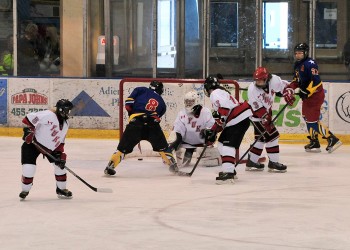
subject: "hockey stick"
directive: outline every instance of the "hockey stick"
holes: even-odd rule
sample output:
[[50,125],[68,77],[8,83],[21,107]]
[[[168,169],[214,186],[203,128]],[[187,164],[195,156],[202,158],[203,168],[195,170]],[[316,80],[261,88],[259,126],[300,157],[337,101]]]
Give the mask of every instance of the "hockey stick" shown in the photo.
[[[259,137],[253,142],[249,148],[238,161],[235,165],[236,168],[244,158],[254,146],[263,136],[264,133],[261,133]],[[274,123],[280,115],[286,108],[289,104],[287,104],[289,103],[285,104],[282,108],[273,119],[271,122],[272,123]],[[256,126],[253,123],[254,127]]]
[[[64,168],[68,171],[74,176],[82,182],[91,189],[96,192],[108,193],[112,193],[113,191],[112,189],[106,188],[97,188],[93,186],[88,183],[74,172],[69,168],[65,165]],[[45,155],[52,159],[52,160],[57,161],[58,161],[58,159],[54,157],[54,156],[50,154],[37,143],[35,141],[31,142],[40,150],[38,151],[45,153]]]
[[187,176],[191,177],[197,167],[205,152],[208,146],[206,145],[205,145],[202,151],[195,164],[193,168],[189,173],[180,171],[177,172],[177,175],[182,176]]

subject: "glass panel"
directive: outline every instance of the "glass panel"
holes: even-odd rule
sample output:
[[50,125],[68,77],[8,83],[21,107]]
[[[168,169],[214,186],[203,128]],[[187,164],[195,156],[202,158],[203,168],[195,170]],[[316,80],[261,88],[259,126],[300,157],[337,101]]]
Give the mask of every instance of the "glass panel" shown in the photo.
[[0,36],[0,76],[4,76],[13,75],[14,62],[13,53],[13,21],[12,0],[0,1],[0,31],[1,29]]
[[44,1],[39,1],[17,0],[18,26],[18,36],[17,47],[18,55],[17,59],[18,75],[21,76],[45,76],[60,75],[60,38],[59,40],[60,25],[59,8],[60,4],[60,0]]
[[337,3],[323,3],[317,2],[316,13],[315,28],[317,32],[315,33],[316,47],[319,48],[337,48]]
[[211,47],[231,47],[238,48],[238,3],[234,2],[219,2],[213,1],[210,6],[211,10],[210,21],[211,45]]
[[284,2],[280,3],[268,3],[264,2],[263,5],[263,48],[272,49],[288,49],[288,3]]

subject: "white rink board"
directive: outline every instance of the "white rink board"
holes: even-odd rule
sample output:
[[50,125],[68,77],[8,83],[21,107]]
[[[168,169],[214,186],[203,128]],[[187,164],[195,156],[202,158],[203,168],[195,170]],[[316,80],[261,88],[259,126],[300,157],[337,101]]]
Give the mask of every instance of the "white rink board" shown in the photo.
[[[54,106],[58,99],[65,98],[78,101],[77,109],[81,114],[76,115],[70,120],[72,128],[89,129],[119,129],[119,85],[120,79],[85,79],[63,78],[7,78],[8,82],[7,101],[7,122],[4,126],[15,127],[21,127],[23,118],[28,112],[51,108]],[[346,83],[331,83],[325,82],[324,87],[326,91],[326,98],[322,110],[322,122],[330,127],[331,131],[337,134],[350,134],[350,118],[349,114],[345,113],[350,97],[350,84]],[[189,90],[194,89],[198,91],[205,106],[210,106],[208,98],[204,96],[201,85],[196,85],[192,86],[180,87],[175,85],[171,87],[167,87],[164,96],[165,101],[168,105],[168,111],[163,119],[169,124],[174,120],[178,111],[183,106],[183,95]],[[293,107],[288,107],[275,124],[280,132],[284,134],[306,133],[305,124],[301,115],[301,102],[297,97],[297,101]],[[20,98],[22,91],[27,91],[25,95],[29,96],[34,91],[37,96],[36,103],[26,102]],[[276,98],[272,113],[276,114],[285,104],[283,98]],[[243,81],[238,83],[242,89],[246,88],[250,82]],[[240,96],[241,102],[246,96],[246,91],[240,90]],[[129,94],[135,86],[126,87],[125,95]],[[167,125],[164,129],[171,130],[171,125]],[[126,112],[123,113],[125,120],[126,118]],[[80,98],[83,94],[84,98]]]

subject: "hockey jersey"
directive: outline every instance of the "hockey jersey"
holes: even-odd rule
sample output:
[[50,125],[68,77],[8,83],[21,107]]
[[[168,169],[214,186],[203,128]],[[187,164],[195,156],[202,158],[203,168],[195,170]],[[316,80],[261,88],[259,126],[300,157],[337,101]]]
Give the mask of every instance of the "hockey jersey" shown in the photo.
[[146,114],[149,116],[161,118],[165,114],[166,110],[166,105],[162,97],[157,93],[153,90],[146,87],[136,87],[132,92],[125,102],[125,107],[128,112],[130,119],[136,116]]
[[57,116],[52,110],[47,110],[41,111],[27,114],[23,121],[26,124],[31,126],[35,128],[34,136],[36,141],[46,148],[53,151],[59,147],[59,146],[65,142],[65,138],[68,131],[69,125],[68,120],[64,121],[61,129],[60,126]]
[[[252,112],[249,106],[246,102],[242,103],[239,102],[226,91],[222,89],[215,89],[210,95],[210,99],[214,110],[218,113],[220,117],[216,119],[216,123],[221,126],[227,127],[228,126],[232,126],[244,120],[252,115]],[[222,122],[222,125],[218,124]]]
[[202,107],[199,117],[195,117],[192,112],[186,112],[185,108],[181,110],[178,114],[174,123],[174,127],[173,131],[181,134],[182,138],[182,147],[187,148],[194,148],[199,145],[204,145],[204,138],[202,138],[200,134],[201,130],[212,127],[215,122],[210,110],[206,107]]
[[256,87],[254,83],[251,83],[248,88],[248,101],[253,111],[253,117],[250,119],[253,121],[261,121],[261,117],[266,113],[270,112],[274,101],[275,95],[278,92],[282,93],[284,89],[288,84],[288,82],[282,79],[278,76],[273,74],[269,82],[266,90],[261,88]]

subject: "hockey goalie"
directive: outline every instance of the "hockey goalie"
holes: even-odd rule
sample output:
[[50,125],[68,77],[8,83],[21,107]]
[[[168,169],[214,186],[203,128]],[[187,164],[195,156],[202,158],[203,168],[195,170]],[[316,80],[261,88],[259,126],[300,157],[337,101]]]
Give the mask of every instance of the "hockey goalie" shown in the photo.
[[[184,102],[185,107],[181,110],[179,112],[174,123],[174,127],[169,138],[170,138],[169,148],[171,151],[175,150],[176,154],[177,163],[179,167],[186,167],[190,164],[195,152],[199,156],[204,146],[204,140],[203,131],[212,127],[215,121],[210,110],[199,103],[199,97],[197,91],[192,91],[185,93]],[[216,147],[211,146],[206,149],[205,153],[200,161],[200,165],[208,167],[212,167],[221,165],[221,157]]]

